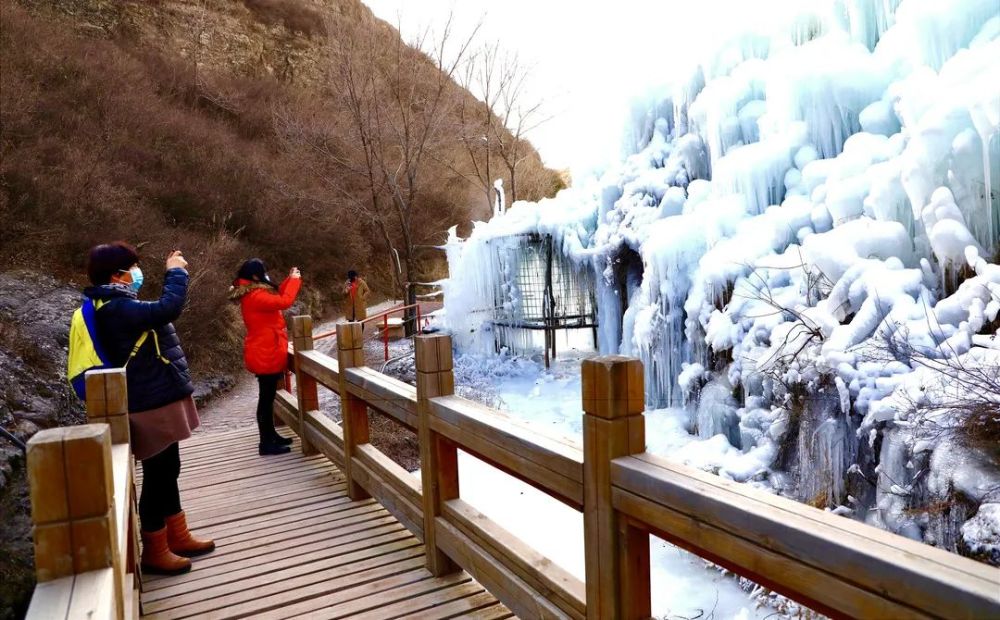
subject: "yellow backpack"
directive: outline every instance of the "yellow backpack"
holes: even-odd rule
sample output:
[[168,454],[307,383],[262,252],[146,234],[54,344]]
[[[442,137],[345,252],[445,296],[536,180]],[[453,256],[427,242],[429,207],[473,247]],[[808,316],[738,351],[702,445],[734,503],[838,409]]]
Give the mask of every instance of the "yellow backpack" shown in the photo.
[[[101,300],[95,301],[85,296],[82,306],[75,310],[71,321],[67,362],[67,377],[77,396],[82,400],[86,400],[86,385],[85,376],[88,371],[111,367],[97,337],[96,311],[106,303]],[[123,367],[127,367],[128,363],[137,353],[152,331],[157,355],[165,364],[170,362],[161,356],[157,335],[154,329],[142,333],[129,355]]]

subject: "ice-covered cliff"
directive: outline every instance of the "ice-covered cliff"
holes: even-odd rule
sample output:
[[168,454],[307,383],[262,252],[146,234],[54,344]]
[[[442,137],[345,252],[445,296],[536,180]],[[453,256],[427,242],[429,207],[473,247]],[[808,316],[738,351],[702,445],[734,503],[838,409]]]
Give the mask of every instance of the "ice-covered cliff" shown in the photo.
[[516,233],[551,233],[564,254],[597,276],[601,352],[640,356],[646,366],[648,407],[687,407],[689,432],[708,438],[721,433],[734,448],[768,455],[759,469],[717,472],[738,479],[760,481],[776,490],[963,553],[1000,561],[1000,475],[996,443],[1000,438],[1000,69],[1000,7],[995,0],[839,0],[797,4],[791,13],[713,42],[667,94],[637,103],[627,133],[634,138],[632,151],[597,178],[582,180],[550,201],[515,204],[506,214],[476,226],[470,238],[449,244],[451,277],[446,289],[447,321],[461,347],[473,348],[490,339],[480,309],[495,305],[497,271],[487,242]]

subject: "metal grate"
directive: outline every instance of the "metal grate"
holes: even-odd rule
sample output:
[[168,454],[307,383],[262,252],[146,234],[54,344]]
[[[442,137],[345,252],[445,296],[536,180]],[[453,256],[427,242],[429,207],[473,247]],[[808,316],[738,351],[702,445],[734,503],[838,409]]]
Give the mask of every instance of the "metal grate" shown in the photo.
[[494,291],[493,324],[501,329],[495,331],[498,346],[510,344],[511,340],[527,340],[517,330],[545,330],[546,363],[555,353],[555,330],[589,328],[596,330],[596,307],[593,271],[575,265],[563,254],[554,250],[552,237],[548,235],[524,234],[492,240],[491,245],[500,277],[495,280]]

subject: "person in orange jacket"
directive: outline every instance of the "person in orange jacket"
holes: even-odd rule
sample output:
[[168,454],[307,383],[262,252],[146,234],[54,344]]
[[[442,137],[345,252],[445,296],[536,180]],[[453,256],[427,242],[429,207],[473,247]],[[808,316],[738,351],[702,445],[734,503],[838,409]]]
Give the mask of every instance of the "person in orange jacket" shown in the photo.
[[287,278],[278,286],[268,277],[265,263],[260,259],[254,258],[245,262],[240,268],[229,294],[230,300],[241,305],[241,314],[247,330],[244,346],[244,360],[246,368],[258,377],[259,395],[256,413],[260,441],[259,455],[283,454],[290,452],[291,439],[281,436],[275,429],[273,419],[273,405],[277,390],[287,367],[288,335],[283,311],[291,307],[301,287],[301,275],[298,268],[292,268]]

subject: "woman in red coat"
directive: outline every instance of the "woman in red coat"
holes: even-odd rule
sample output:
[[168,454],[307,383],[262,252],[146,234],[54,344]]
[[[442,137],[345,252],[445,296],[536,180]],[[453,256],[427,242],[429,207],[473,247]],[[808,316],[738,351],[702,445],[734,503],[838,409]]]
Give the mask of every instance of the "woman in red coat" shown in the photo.
[[244,347],[244,360],[247,369],[258,377],[259,394],[256,415],[260,438],[259,455],[283,454],[290,452],[291,439],[281,436],[275,429],[273,421],[273,405],[277,390],[287,367],[288,335],[283,311],[292,306],[301,287],[301,274],[297,268],[292,268],[287,278],[277,287],[268,276],[266,266],[262,260],[256,258],[247,261],[241,266],[229,294],[230,300],[241,305],[241,312],[247,331]]

